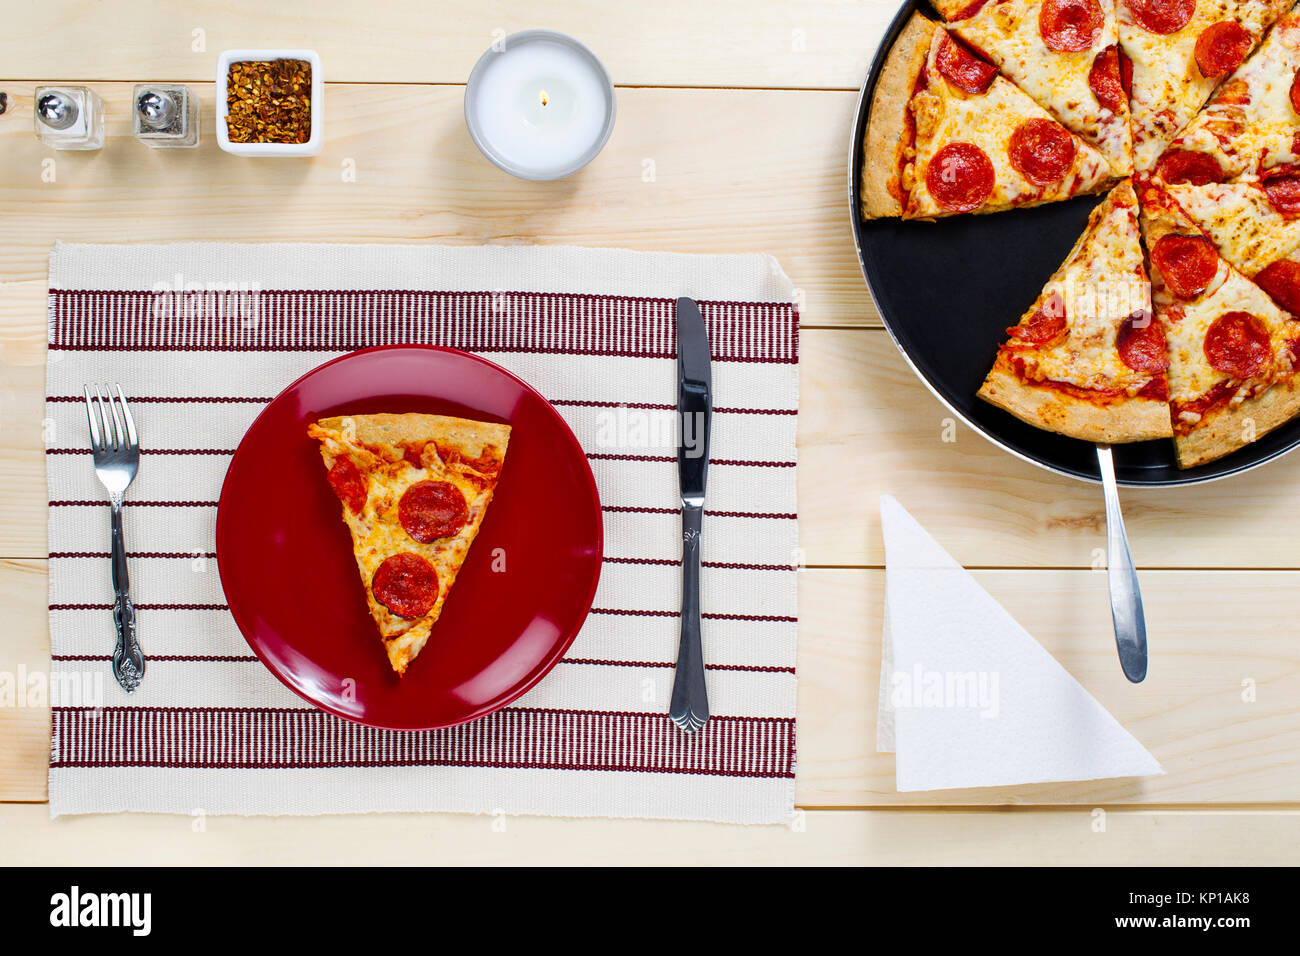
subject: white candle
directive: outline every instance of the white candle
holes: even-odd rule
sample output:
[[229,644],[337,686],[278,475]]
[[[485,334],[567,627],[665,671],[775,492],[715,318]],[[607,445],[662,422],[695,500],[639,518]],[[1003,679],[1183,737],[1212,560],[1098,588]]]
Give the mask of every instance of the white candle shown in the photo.
[[506,171],[526,180],[560,179],[585,166],[602,149],[614,122],[614,93],[611,78],[592,52],[573,38],[548,31],[527,31],[507,37],[499,48],[487,50],[470,75],[465,97],[466,121],[472,138],[487,158]]

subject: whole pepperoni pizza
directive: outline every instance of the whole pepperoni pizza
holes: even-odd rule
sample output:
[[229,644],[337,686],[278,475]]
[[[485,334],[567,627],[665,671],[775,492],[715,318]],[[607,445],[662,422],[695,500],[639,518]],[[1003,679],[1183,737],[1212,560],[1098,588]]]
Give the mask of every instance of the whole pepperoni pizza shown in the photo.
[[309,436],[319,441],[328,483],[339,498],[369,606],[393,670],[402,675],[427,642],[491,502],[503,466],[510,433],[510,426],[435,415],[382,413],[323,418],[308,427]]
[[867,121],[860,189],[862,217],[927,220],[969,213],[990,213],[1108,191],[1069,255],[1004,340],[978,396],[1038,427],[1088,441],[1115,443],[1172,437],[1180,468],[1219,459],[1300,414],[1300,29],[1300,6],[1293,0],[931,0],[945,24],[914,13],[883,61]]

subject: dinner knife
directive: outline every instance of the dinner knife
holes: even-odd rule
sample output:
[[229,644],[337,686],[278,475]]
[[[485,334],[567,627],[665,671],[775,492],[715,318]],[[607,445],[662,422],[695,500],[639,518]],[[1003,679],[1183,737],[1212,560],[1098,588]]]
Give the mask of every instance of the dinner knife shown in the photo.
[[682,510],[682,566],[683,580],[679,648],[669,712],[670,719],[683,731],[692,732],[702,728],[709,716],[701,633],[700,584],[700,548],[708,462],[712,406],[711,361],[707,332],[698,305],[689,297],[677,299],[678,403],[678,437],[677,458]]
[[1107,558],[1108,580],[1115,637],[1122,670],[1130,682],[1142,682],[1147,674],[1148,656],[1144,610],[1139,584],[1122,517],[1111,449],[1108,445],[1097,445],[1097,453],[1106,509],[1108,551]]

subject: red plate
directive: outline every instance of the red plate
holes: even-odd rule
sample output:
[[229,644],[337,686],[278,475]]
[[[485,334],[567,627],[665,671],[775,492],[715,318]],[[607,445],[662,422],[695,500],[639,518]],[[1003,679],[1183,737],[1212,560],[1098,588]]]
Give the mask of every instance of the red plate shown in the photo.
[[[565,653],[589,612],[602,561],[603,527],[598,493],[585,454],[563,419],[538,392],[496,364],[458,350],[405,344],[357,351],[322,365],[289,386],[262,411],[240,443],[227,473],[218,508],[216,540],[221,579],[233,618],[257,656],[288,687],[321,709],[363,724],[392,729],[437,729],[475,719],[504,707],[539,681]],[[307,424],[324,415],[376,412],[424,412],[508,423],[513,427],[504,468],[491,506],[427,645],[402,679],[392,671],[369,613],[337,498],[327,484],[317,442],[306,437]]]

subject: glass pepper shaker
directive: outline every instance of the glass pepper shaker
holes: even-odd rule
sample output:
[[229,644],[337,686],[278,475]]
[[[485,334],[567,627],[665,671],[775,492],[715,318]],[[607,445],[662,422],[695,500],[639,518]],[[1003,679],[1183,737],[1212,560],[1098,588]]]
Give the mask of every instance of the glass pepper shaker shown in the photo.
[[69,86],[65,87],[37,87],[35,91],[34,108],[35,133],[38,139],[50,148],[68,150],[91,150],[103,148],[104,140],[104,107],[102,99],[93,91],[85,87]]
[[184,85],[138,84],[133,89],[134,117],[134,134],[142,142],[151,147],[162,148],[199,146],[199,99]]

